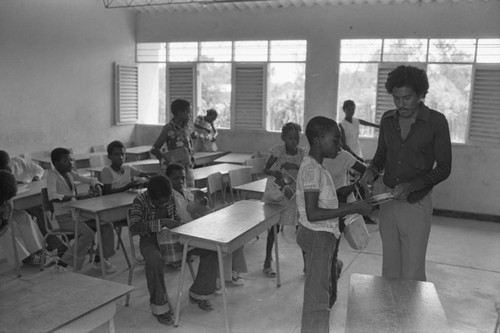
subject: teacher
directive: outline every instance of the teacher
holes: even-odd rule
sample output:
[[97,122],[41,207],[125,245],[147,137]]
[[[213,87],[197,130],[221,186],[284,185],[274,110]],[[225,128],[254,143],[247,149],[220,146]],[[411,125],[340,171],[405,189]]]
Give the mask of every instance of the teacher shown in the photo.
[[[167,165],[173,163],[177,163],[183,165],[186,171],[186,187],[194,187],[194,179],[193,175],[194,159],[193,140],[197,135],[188,124],[192,118],[192,109],[191,105],[188,101],[181,99],[177,99],[172,102],[170,107],[173,117],[170,122],[164,125],[160,134],[153,145],[151,153],[156,156],[159,160],[163,170],[165,170]],[[161,150],[165,144],[167,150]]]

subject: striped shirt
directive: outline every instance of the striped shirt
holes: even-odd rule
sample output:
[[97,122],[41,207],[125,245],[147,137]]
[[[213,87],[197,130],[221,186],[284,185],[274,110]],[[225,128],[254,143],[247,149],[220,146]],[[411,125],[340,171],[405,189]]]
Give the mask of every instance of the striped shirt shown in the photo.
[[130,213],[130,231],[136,234],[143,236],[150,235],[148,234],[159,232],[161,228],[161,219],[156,217],[156,211],[160,209],[166,210],[166,218],[174,220],[180,223],[182,222],[177,212],[173,196],[171,196],[166,206],[165,207],[155,208],[147,191],[135,197]]

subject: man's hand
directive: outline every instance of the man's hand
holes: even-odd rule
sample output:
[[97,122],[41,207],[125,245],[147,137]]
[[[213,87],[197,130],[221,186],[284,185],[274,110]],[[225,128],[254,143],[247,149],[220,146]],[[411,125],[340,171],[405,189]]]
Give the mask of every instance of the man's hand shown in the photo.
[[362,215],[369,215],[373,210],[373,205],[370,198],[365,200],[358,201],[352,204],[355,205],[356,212]]
[[398,200],[402,200],[406,199],[411,192],[412,192],[412,188],[411,183],[402,183],[397,185],[396,185],[392,192],[393,196],[394,194],[394,199]]

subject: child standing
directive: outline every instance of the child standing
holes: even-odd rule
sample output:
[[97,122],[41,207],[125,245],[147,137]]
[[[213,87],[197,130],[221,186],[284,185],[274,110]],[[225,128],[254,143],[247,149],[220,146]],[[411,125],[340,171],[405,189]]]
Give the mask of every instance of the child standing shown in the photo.
[[101,173],[101,181],[104,185],[103,190],[103,195],[114,193],[122,192],[132,188],[140,186],[142,182],[132,179],[135,177],[144,177],[148,178],[154,175],[154,173],[145,173],[131,166],[124,165],[126,154],[126,150],[124,144],[119,141],[112,141],[107,147],[107,153],[112,165],[104,167]]
[[[73,161],[70,150],[63,148],[56,148],[51,153],[51,160],[55,168],[49,171],[47,178],[47,185],[48,199],[53,202],[54,210],[54,215],[59,225],[61,230],[70,231],[74,231],[75,221],[71,213],[71,209],[68,205],[69,201],[84,199],[91,197],[100,191],[96,185],[99,184],[96,179],[80,176],[77,172],[73,171]],[[78,266],[80,266],[94,239],[94,231],[96,227],[95,220],[89,220],[83,221],[79,219],[79,235],[75,237],[78,250],[77,254],[78,258]],[[108,224],[100,225],[101,229],[102,242],[104,257],[105,268],[107,273],[112,273],[116,271],[116,267],[106,260],[114,254],[114,241],[113,228]],[[57,269],[73,264],[73,256],[75,243],[66,250],[66,251],[55,267]],[[78,194],[74,180],[90,185],[95,191],[88,194]],[[95,255],[94,262],[95,268],[100,268],[100,258]]]
[[329,173],[322,164],[325,157],[335,158],[340,150],[340,131],[335,121],[325,117],[313,117],[306,126],[306,134],[310,147],[309,155],[304,158],[297,175],[297,184],[296,199],[299,215],[299,226],[297,234],[297,242],[303,251],[306,264],[306,278],[304,288],[304,297],[302,315],[301,332],[329,332],[329,311],[336,300],[336,269],[334,259],[334,254],[337,240],[340,236],[338,218],[353,213],[369,213],[373,206],[367,201],[361,201],[339,205],[334,184]]
[[[181,99],[176,99],[171,104],[171,110],[173,117],[170,122],[163,127],[161,132],[154,144],[151,153],[156,156],[164,167],[171,163],[180,163],[185,167],[186,173],[186,182],[188,187],[194,187],[193,169],[194,165],[194,152],[192,139],[196,138],[197,134],[191,128],[190,123],[192,116],[192,109],[191,105],[188,101]],[[179,161],[167,160],[161,149],[165,143],[167,150],[171,155],[175,154],[179,157]]]
[[[271,154],[262,173],[275,177],[278,180],[283,177],[282,169],[293,177],[296,178],[299,167],[303,159],[307,154],[307,149],[302,147],[298,147],[300,140],[301,126],[296,123],[289,122],[282,127],[281,138],[283,142],[271,148],[270,152]],[[274,241],[274,229],[279,230],[278,224],[269,229],[266,246],[266,253],[263,271],[266,276],[273,277],[276,275],[271,266],[272,252]],[[297,221],[297,208],[295,200],[289,202],[285,211],[282,211],[279,224],[284,225],[296,225]]]

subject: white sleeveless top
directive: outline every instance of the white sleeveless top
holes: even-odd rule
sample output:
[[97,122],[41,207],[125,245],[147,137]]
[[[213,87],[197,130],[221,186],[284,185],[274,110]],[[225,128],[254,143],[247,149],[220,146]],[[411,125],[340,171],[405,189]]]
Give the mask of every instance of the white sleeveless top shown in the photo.
[[341,124],[345,134],[346,142],[347,146],[358,156],[362,158],[362,154],[360,145],[359,140],[359,132],[360,124],[359,119],[352,117],[352,123],[348,122],[347,120],[343,119],[340,124]]

